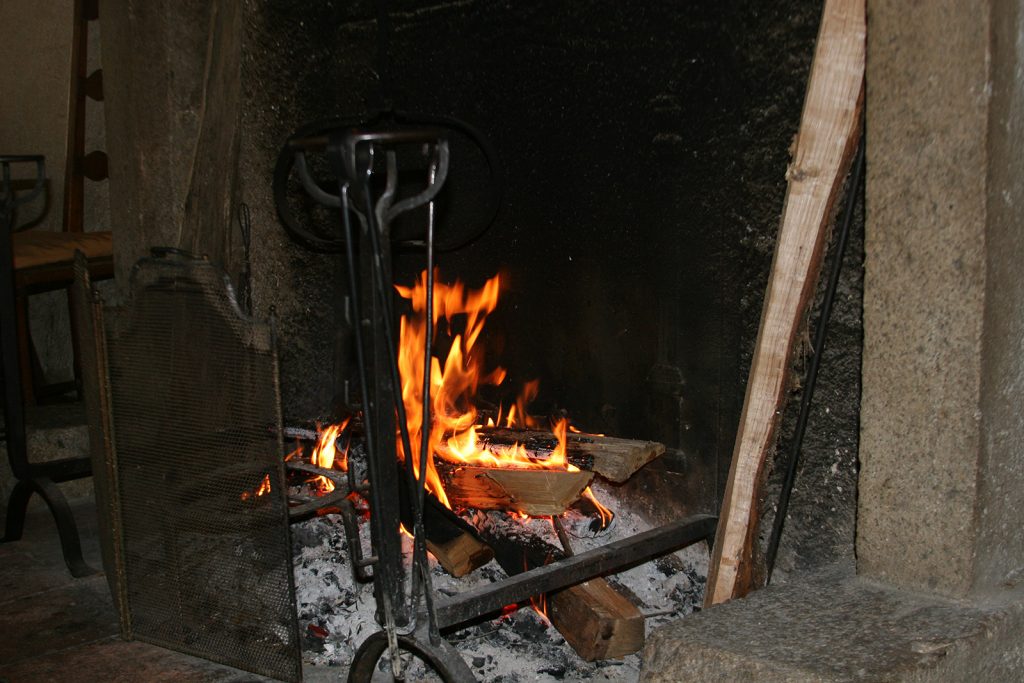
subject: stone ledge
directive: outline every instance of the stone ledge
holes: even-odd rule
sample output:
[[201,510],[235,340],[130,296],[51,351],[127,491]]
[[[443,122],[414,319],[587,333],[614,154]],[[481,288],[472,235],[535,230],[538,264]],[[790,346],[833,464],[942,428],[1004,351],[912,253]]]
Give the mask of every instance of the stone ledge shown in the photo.
[[999,603],[970,604],[897,589],[855,576],[851,565],[832,567],[785,585],[778,585],[694,615],[656,630],[649,638],[644,653],[641,680],[650,682],[701,681],[776,681],[825,682],[856,681],[960,681],[966,676],[983,680],[1024,680],[1024,594],[1019,590],[1007,593]]

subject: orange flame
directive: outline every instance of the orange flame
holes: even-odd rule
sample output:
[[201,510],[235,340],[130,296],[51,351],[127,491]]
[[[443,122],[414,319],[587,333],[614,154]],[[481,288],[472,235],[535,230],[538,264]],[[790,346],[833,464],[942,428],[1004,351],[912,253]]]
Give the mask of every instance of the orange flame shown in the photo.
[[530,598],[530,603],[531,607],[541,618],[546,625],[551,626],[551,621],[548,612],[548,601],[547,594],[542,594]]
[[[529,598],[530,606],[533,609],[546,625],[551,626],[551,621],[548,612],[548,597],[546,593],[543,593]],[[524,571],[528,571],[530,568],[524,555],[523,564]],[[553,559],[550,553],[545,559],[544,565],[549,564]],[[553,520],[549,520],[553,525]]]
[[[505,379],[505,371],[499,368],[488,374],[483,373],[483,353],[475,349],[487,315],[497,306],[500,279],[497,275],[486,282],[481,290],[468,290],[460,283],[449,285],[435,282],[433,296],[432,332],[436,334],[439,322],[443,319],[450,334],[455,329],[457,316],[463,332],[453,335],[451,347],[442,367],[441,360],[433,356],[429,359],[430,375],[429,385],[431,413],[426,479],[426,487],[446,506],[450,505],[433,462],[433,455],[446,434],[461,435],[472,429],[478,414],[471,400],[481,383],[497,385]],[[412,315],[403,317],[401,324],[398,362],[402,381],[402,394],[409,426],[414,473],[418,476],[423,424],[422,405],[423,394],[424,346],[427,332],[426,311],[427,274],[425,270],[412,287],[396,287],[399,295],[411,301]]]
[[466,431],[454,434],[438,446],[437,454],[452,463],[482,467],[579,471],[577,467],[569,463],[566,456],[566,428],[567,420],[563,418],[552,429],[558,440],[558,444],[548,457],[543,459],[536,458],[525,447],[518,443],[509,446],[489,444],[482,444],[478,441],[477,426],[471,426]]
[[506,423],[506,427],[536,427],[540,426],[534,418],[527,412],[527,407],[537,396],[539,389],[539,380],[535,379],[525,383],[515,404],[510,409]]
[[241,499],[242,501],[253,499],[262,496],[271,491],[271,486],[269,474],[267,474],[256,489],[252,492],[246,491],[241,494]]
[[[422,403],[424,367],[429,367],[429,400],[431,408],[425,478],[427,489],[445,505],[451,507],[434,463],[435,455],[451,463],[487,467],[530,468],[578,471],[566,458],[566,436],[569,420],[561,419],[551,428],[559,443],[547,458],[537,458],[519,443],[503,446],[482,443],[477,430],[479,414],[473,402],[480,385],[500,385],[506,377],[505,370],[500,367],[485,373],[484,354],[479,341],[486,318],[497,307],[500,284],[499,276],[491,277],[480,290],[467,289],[460,281],[450,285],[435,281],[433,293],[432,338],[436,339],[440,327],[451,340],[449,351],[443,358],[433,353],[426,359],[424,349],[427,332],[426,308],[427,274],[425,270],[412,286],[396,286],[397,293],[410,302],[411,312],[401,319],[398,362],[402,383],[402,396],[407,415],[414,472],[418,477],[423,425]],[[538,427],[536,420],[529,415],[527,408],[538,392],[539,381],[534,380],[525,384],[516,402],[503,418],[501,409],[496,423],[511,427]],[[404,460],[403,446],[398,445],[398,457]]]
[[593,504],[601,518],[601,529],[606,528],[611,522],[614,517],[612,511],[598,501],[589,485],[583,492],[582,496],[588,499]]
[[301,457],[303,451],[303,447],[301,443],[297,438],[295,448],[286,455],[284,459],[286,463],[287,462],[296,457]]
[[[318,438],[311,457],[311,464],[327,469],[335,468],[347,472],[347,462],[348,444],[339,455],[336,444],[338,438],[348,426],[350,419],[346,419],[338,424],[328,426],[325,430],[321,431],[318,424]],[[317,489],[323,493],[329,493],[335,489],[335,483],[323,475],[315,477],[313,481]]]

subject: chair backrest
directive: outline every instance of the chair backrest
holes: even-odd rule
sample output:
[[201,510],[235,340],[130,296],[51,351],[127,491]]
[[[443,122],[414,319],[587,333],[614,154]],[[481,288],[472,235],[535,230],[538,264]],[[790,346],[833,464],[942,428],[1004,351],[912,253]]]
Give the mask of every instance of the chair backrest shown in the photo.
[[96,101],[103,101],[103,81],[101,69],[96,69],[87,75],[88,61],[89,27],[91,23],[98,20],[98,0],[74,0],[74,9],[70,83],[63,211],[63,231],[80,233],[84,231],[84,180],[101,181],[108,177],[108,162],[106,153],[99,149],[85,154],[86,114],[86,98]]

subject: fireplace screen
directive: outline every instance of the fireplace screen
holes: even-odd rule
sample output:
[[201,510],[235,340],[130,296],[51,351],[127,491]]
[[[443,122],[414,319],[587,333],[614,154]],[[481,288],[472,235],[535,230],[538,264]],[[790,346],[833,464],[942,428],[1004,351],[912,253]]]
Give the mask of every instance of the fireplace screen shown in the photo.
[[129,627],[136,638],[283,680],[298,680],[301,675],[301,651],[295,612],[281,442],[278,372],[272,327],[249,320],[240,311],[223,274],[207,262],[172,253],[142,261],[133,272],[130,303],[108,321],[112,414]]

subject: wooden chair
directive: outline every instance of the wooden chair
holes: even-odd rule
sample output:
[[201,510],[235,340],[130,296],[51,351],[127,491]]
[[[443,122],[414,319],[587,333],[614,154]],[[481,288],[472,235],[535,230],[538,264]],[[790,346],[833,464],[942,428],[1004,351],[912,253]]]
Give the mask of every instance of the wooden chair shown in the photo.
[[[18,541],[22,536],[27,506],[32,495],[37,494],[46,502],[55,520],[65,561],[73,576],[87,576],[95,571],[84,562],[77,526],[71,508],[57,484],[91,475],[89,457],[71,457],[43,462],[30,461],[23,397],[19,347],[19,329],[11,324],[16,318],[16,294],[12,231],[16,222],[15,209],[41,195],[45,185],[45,170],[42,156],[0,156],[0,271],[0,354],[2,358],[4,431],[3,436],[15,485],[8,496],[4,535],[0,542]],[[31,164],[36,168],[34,185],[27,195],[19,197],[12,178],[11,167]]]
[[86,98],[102,101],[102,70],[97,70],[87,76],[89,24],[99,18],[97,0],[75,0],[65,174],[62,231],[24,230],[14,233],[12,241],[18,336],[23,399],[26,405],[33,405],[40,399],[76,390],[80,395],[80,374],[75,326],[72,322],[71,335],[75,373],[75,381],[47,385],[34,350],[29,327],[28,308],[30,295],[49,291],[68,290],[73,281],[74,253],[79,250],[86,256],[92,281],[113,277],[112,234],[109,230],[84,229],[84,180],[101,181],[107,178],[107,156],[101,151],[85,152],[85,128]]
[[[15,542],[22,536],[27,506],[33,493],[45,500],[55,520],[65,562],[74,577],[86,576],[96,572],[83,559],[79,534],[73,512],[57,484],[92,475],[89,455],[38,462],[30,460],[24,408],[35,403],[37,397],[49,393],[65,393],[73,387],[81,394],[74,308],[68,303],[72,318],[71,338],[75,356],[75,382],[46,388],[34,354],[28,321],[28,299],[32,294],[63,289],[69,291],[75,280],[75,253],[81,252],[93,280],[113,276],[112,240],[110,231],[85,231],[83,216],[84,179],[99,180],[106,177],[106,159],[102,152],[84,155],[85,98],[102,99],[102,75],[85,76],[89,22],[97,18],[95,0],[75,0],[63,228],[62,232],[15,230],[15,208],[39,196],[46,183],[42,157],[0,156],[0,314],[0,344],[2,348],[4,433],[10,465],[16,481],[8,499],[3,542]],[[19,199],[10,166],[29,163],[37,164],[35,185],[29,194]]]

